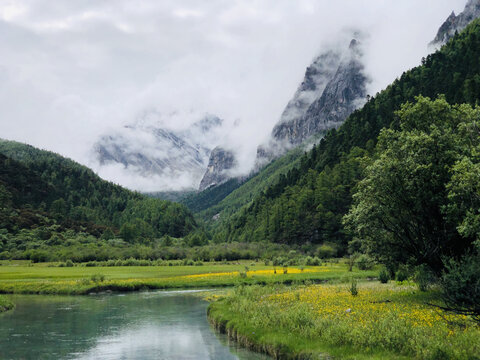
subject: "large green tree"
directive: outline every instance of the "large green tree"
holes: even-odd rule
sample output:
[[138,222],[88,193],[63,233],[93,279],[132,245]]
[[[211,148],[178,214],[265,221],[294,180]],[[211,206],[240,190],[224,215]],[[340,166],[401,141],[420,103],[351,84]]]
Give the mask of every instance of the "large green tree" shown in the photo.
[[426,264],[438,273],[442,270],[444,256],[455,257],[461,255],[471,244],[474,239],[471,232],[459,231],[459,225],[465,222],[473,206],[464,204],[464,200],[474,193],[474,189],[478,190],[478,181],[463,182],[458,178],[471,176],[475,169],[468,168],[470,172],[462,171],[466,168],[465,161],[472,161],[472,156],[480,142],[476,129],[476,125],[480,118],[480,110],[469,105],[451,105],[442,97],[434,101],[419,96],[416,103],[406,103],[397,114],[401,130],[384,129],[379,136],[376,159],[366,169],[365,178],[359,182],[354,198],[354,205],[344,219],[346,225],[362,242],[365,249],[385,263],[395,266],[401,263]]

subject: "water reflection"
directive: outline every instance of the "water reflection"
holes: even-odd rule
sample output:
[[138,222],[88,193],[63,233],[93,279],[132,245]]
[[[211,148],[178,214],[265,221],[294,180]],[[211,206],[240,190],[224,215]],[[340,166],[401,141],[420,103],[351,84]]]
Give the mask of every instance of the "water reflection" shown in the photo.
[[206,320],[206,303],[188,292],[150,292],[121,295],[108,295],[81,297],[35,296],[22,296],[16,298],[17,308],[12,312],[0,315],[0,359],[205,359],[235,359],[248,360],[267,359],[262,356],[246,351],[237,349],[215,335]]

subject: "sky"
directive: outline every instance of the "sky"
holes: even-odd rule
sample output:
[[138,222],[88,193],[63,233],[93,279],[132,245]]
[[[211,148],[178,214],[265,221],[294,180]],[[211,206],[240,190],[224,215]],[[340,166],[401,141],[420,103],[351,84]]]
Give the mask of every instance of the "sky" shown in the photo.
[[[135,121],[145,110],[188,115],[163,118],[165,126],[171,128],[184,128],[194,120],[191,114],[214,113],[230,125],[224,141],[236,151],[242,169],[247,171],[253,164],[257,145],[265,141],[288,101],[301,81],[306,67],[321,50],[340,43],[355,30],[368,35],[363,44],[367,75],[371,78],[369,93],[374,94],[384,88],[404,71],[419,64],[422,57],[428,53],[427,45],[434,37],[439,27],[453,9],[459,14],[467,0],[148,0],[0,0],[0,133],[0,137],[23,142],[62,154],[88,166],[92,165],[92,147],[101,135]],[[120,173],[108,179],[132,187],[124,181]],[[141,188],[152,190],[150,186],[142,182]]]

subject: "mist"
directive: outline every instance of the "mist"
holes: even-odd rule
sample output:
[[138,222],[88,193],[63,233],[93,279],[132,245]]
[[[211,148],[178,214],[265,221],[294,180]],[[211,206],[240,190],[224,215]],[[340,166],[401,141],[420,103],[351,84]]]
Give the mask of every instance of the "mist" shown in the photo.
[[187,129],[198,117],[177,114],[213,114],[225,121],[217,143],[237,153],[239,165],[238,173],[247,172],[253,166],[257,145],[265,141],[303,77],[305,69],[322,49],[343,45],[352,32],[359,31],[366,36],[363,42],[365,70],[371,80],[368,91],[373,96],[405,71],[420,64],[421,58],[429,53],[428,44],[452,10],[457,13],[463,10],[466,0],[341,0],[333,2],[328,0],[213,0],[117,1],[5,0],[0,5],[0,137],[27,143],[62,154],[97,170],[102,177],[136,190],[159,191],[173,189],[172,183],[183,188],[193,187],[197,179],[181,173],[173,183],[171,175],[137,179],[117,165],[102,169],[96,166],[91,149],[100,136],[133,123],[147,111],[178,115],[162,117],[162,125],[170,129]]

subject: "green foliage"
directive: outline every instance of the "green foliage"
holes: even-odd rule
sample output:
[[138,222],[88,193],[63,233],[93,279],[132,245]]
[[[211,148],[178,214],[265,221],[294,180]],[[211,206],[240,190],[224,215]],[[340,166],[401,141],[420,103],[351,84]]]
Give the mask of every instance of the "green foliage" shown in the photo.
[[101,283],[101,282],[105,281],[105,275],[101,274],[93,274],[90,279],[92,280],[90,281],[97,283]]
[[405,265],[401,265],[403,266],[400,266],[396,274],[396,280],[400,282],[408,280],[410,276],[410,274],[407,267]]
[[436,280],[435,276],[432,272],[430,268],[425,264],[423,264],[418,266],[415,272],[414,279],[420,291],[425,292],[427,291]]
[[409,262],[415,264],[426,264],[438,273],[443,267],[442,256],[460,256],[472,242],[472,238],[462,237],[457,230],[460,216],[454,216],[454,210],[447,214],[445,209],[457,207],[448,191],[448,185],[451,181],[454,168],[463,157],[469,157],[474,149],[480,145],[480,139],[474,125],[480,117],[480,109],[465,105],[450,106],[443,97],[433,101],[427,98],[419,97],[416,103],[406,103],[397,114],[401,130],[383,130],[379,136],[376,159],[366,169],[364,178],[359,182],[354,199],[354,205],[345,219],[346,224],[358,238],[362,239],[364,248],[384,263],[396,265]]
[[357,296],[358,294],[358,289],[357,287],[358,283],[356,279],[352,279],[349,290],[351,295],[353,296]]
[[379,276],[379,281],[384,284],[388,283],[388,282],[390,279],[390,275],[386,268],[382,268],[379,273],[378,278]]
[[3,296],[0,296],[0,313],[13,309],[15,307],[13,303],[10,300]]
[[[415,102],[415,97],[422,95],[434,98],[443,93],[447,103],[467,103],[474,105],[480,98],[480,64],[477,60],[480,56],[480,21],[476,20],[463,32],[436,53],[428,56],[419,67],[406,72],[383,91],[370,98],[363,108],[353,113],[338,130],[332,130],[307,154],[298,160],[297,167],[280,177],[262,193],[256,195],[248,205],[232,213],[222,213],[223,223],[219,230],[225,239],[245,241],[265,241],[298,244],[332,242],[338,246],[340,257],[347,253],[347,245],[354,235],[346,232],[341,220],[352,206],[352,195],[356,190],[357,182],[364,178],[364,168],[376,159],[374,153],[377,137],[383,128],[392,129],[383,131],[384,144],[387,137],[396,137],[400,128],[400,117],[395,114],[405,102]],[[427,146],[434,151],[436,140],[446,141],[442,145],[450,145],[447,134],[441,129],[440,122],[449,121],[448,116],[440,113],[438,121],[434,121],[422,108],[415,114],[408,114],[409,118],[410,144],[420,150],[422,139],[428,140]],[[433,200],[445,199],[448,192],[435,176],[448,176],[448,170],[441,171],[439,161],[446,161],[455,167],[455,160],[447,152],[440,151],[441,158],[432,163],[439,172],[428,178],[427,160],[436,160],[420,152],[416,158],[412,152],[408,169],[415,170],[413,160],[425,161],[416,168],[418,175],[430,181],[424,187],[426,191],[421,198],[428,200],[427,196],[433,193]],[[480,206],[469,206],[471,202],[465,201],[465,207],[449,209],[465,220],[464,233],[473,233],[480,222],[475,220]],[[470,187],[478,189],[478,182],[473,181],[479,169],[465,164],[457,170],[458,183],[463,184],[467,178],[471,178]],[[439,254],[446,248],[437,251],[433,245],[432,249],[422,248],[420,257],[438,269],[442,267]],[[450,232],[454,226],[448,225],[445,233],[440,232],[440,239],[448,242],[447,248],[455,236]],[[430,215],[436,219],[442,209],[425,207],[424,218]],[[468,190],[465,195],[452,184],[450,194],[466,198],[474,192]],[[439,133],[422,126],[424,120],[427,125],[437,126]],[[395,180],[395,169],[390,168],[391,182]],[[242,185],[229,196],[244,191]],[[411,251],[402,256],[398,251],[393,257],[410,256]],[[457,250],[463,251],[466,243],[460,243]],[[410,213],[419,211],[418,206],[410,209]],[[427,260],[430,252],[434,252],[432,260]],[[395,138],[397,145],[401,150],[399,138]],[[453,112],[462,113],[462,109],[454,109]],[[385,234],[379,233],[380,238],[386,238]],[[430,225],[437,226],[438,220]],[[441,190],[438,195],[434,190]]]
[[192,215],[185,206],[171,202],[148,198],[101,179],[89,169],[59,155],[15,142],[0,140],[0,251],[2,257],[23,256],[37,262],[47,261],[52,255],[48,248],[52,246],[70,246],[72,239],[87,238],[90,244],[94,238],[100,243],[104,240],[113,243],[117,233],[128,243],[148,243],[161,236],[184,237],[197,227]]
[[374,262],[372,258],[365,254],[361,254],[357,259],[356,261],[357,265],[360,270],[371,270],[374,266]]
[[[243,182],[238,182],[238,180],[232,180],[219,186],[208,189],[181,202],[193,209],[200,210],[198,216],[209,222],[212,227],[216,229],[222,224],[229,221],[230,216],[249,204],[252,200],[264,191],[268,187],[277,182],[297,165],[302,154],[302,149],[298,148],[292,150],[280,158],[275,160],[260,171]],[[225,193],[226,188],[233,190],[228,195],[223,198],[218,193]],[[221,223],[211,219],[215,214],[220,214]]]
[[441,279],[442,293],[442,299],[449,310],[461,314],[468,315],[480,323],[480,253],[468,255],[459,261],[451,259],[447,262],[445,272]]

